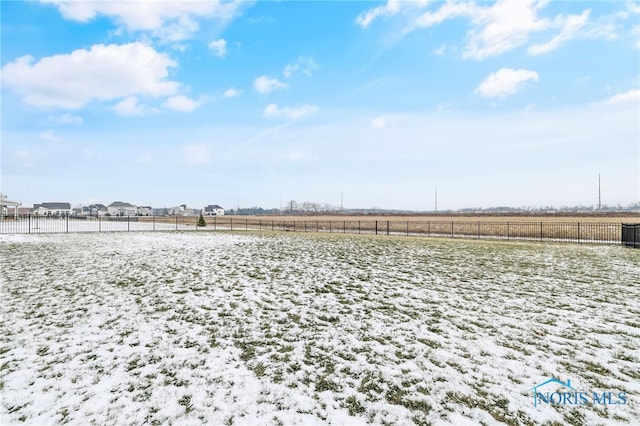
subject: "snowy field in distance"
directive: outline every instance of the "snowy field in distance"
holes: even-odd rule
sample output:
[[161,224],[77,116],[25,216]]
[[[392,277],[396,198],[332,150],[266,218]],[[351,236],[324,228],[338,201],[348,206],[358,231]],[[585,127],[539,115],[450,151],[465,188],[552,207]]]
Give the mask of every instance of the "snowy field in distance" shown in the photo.
[[[77,424],[457,424],[635,424],[640,417],[640,251],[613,247],[332,235],[252,233],[131,233],[113,234],[0,235],[2,317],[0,324],[0,423],[37,425],[70,422]],[[570,382],[578,391],[627,392],[625,405],[533,405],[532,387],[552,377]]]

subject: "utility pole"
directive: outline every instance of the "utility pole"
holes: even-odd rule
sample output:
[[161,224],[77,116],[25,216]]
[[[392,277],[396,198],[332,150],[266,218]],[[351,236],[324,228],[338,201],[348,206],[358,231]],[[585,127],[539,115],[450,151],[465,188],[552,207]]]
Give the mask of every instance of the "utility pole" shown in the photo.
[[601,205],[601,184],[600,173],[598,173],[598,210],[601,210],[602,206]]
[[434,188],[435,204],[435,212],[437,212],[437,207],[438,209],[437,202],[437,184]]

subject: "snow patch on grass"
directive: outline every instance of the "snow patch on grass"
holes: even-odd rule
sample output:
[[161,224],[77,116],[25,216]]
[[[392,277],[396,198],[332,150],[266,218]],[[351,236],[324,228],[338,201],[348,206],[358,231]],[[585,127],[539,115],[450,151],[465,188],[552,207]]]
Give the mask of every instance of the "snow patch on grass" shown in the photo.
[[[258,422],[272,424],[456,424],[631,423],[640,416],[638,407],[640,348],[640,261],[639,252],[620,248],[331,235],[197,233],[130,233],[0,236],[0,249],[3,304],[0,349],[1,424],[66,422],[106,424],[254,424]],[[551,377],[568,378],[583,391],[627,391],[630,403],[618,406],[534,407],[528,389]]]

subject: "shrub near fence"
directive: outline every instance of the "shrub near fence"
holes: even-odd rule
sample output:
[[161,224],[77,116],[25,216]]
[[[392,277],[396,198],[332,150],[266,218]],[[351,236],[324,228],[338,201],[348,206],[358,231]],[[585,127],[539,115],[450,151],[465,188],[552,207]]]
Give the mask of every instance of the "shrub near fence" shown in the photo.
[[622,242],[637,248],[640,244],[640,224],[627,224],[599,222],[543,222],[449,221],[384,220],[322,219],[289,220],[275,218],[270,220],[261,218],[237,216],[206,217],[207,227],[198,227],[198,216],[181,217],[177,216],[149,217],[126,216],[118,217],[111,216],[89,217],[81,216],[45,217],[35,215],[0,217],[0,234],[56,233],[67,232],[90,232],[198,230],[263,230],[304,232],[347,233],[461,238],[514,240],[523,241],[540,241],[613,244]]

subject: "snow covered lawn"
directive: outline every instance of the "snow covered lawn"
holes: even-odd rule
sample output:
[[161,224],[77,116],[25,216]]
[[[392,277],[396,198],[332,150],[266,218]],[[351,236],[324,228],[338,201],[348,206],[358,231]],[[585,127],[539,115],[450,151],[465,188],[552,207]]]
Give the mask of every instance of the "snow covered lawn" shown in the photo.
[[[2,307],[0,353],[0,424],[46,424],[70,422],[77,424],[442,424],[638,424],[640,407],[640,249],[390,237],[272,233],[133,233],[0,236],[0,270]],[[531,388],[553,377],[570,382],[578,391],[627,393],[626,405],[534,405]]]

